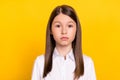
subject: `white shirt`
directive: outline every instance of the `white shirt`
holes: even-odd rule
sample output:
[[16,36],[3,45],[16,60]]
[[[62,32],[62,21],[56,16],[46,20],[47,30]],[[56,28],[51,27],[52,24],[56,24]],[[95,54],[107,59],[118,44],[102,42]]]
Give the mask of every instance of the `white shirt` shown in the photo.
[[[53,63],[51,73],[50,71],[44,79],[42,78],[43,74],[44,66],[44,55],[38,56],[36,60],[35,61],[33,69],[32,76],[31,80],[73,80],[74,76],[73,77],[75,68],[75,62],[73,54],[73,50],[71,50],[67,55],[65,60],[64,57],[59,54],[56,48],[55,47],[53,54]],[[93,62],[91,58],[85,55],[83,55],[84,65],[84,74],[83,76],[79,76],[81,77],[77,80],[96,80],[95,69],[94,71],[94,66]]]

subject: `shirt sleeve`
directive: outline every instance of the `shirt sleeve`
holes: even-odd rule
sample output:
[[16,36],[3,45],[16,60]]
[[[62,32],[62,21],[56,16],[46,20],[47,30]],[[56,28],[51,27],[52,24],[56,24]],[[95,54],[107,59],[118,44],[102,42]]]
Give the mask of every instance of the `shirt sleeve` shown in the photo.
[[42,80],[41,77],[40,71],[41,73],[40,69],[38,57],[37,58],[34,63],[32,74],[31,80]]

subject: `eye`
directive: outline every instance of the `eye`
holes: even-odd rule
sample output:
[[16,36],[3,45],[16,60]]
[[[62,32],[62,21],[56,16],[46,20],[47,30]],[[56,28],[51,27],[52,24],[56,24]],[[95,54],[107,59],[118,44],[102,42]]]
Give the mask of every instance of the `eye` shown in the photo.
[[73,25],[68,25],[69,28],[73,27]]
[[61,25],[56,25],[54,26],[59,28],[60,26]]

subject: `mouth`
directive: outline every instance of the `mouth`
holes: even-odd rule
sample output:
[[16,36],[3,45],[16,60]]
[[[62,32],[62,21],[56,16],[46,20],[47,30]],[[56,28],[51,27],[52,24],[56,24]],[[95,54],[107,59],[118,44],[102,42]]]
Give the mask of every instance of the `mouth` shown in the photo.
[[66,37],[61,37],[60,39],[64,41],[68,40],[70,38]]

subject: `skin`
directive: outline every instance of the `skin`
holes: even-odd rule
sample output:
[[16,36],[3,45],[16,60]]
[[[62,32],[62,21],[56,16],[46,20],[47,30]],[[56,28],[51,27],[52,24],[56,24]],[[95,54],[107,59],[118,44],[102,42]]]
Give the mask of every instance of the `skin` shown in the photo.
[[74,20],[68,16],[64,14],[61,13],[55,17],[52,23],[51,34],[52,34],[54,39],[56,43],[56,47],[57,49],[60,54],[61,55],[65,57],[66,57],[67,53],[72,49],[72,41],[74,40],[76,33],[76,24]]

